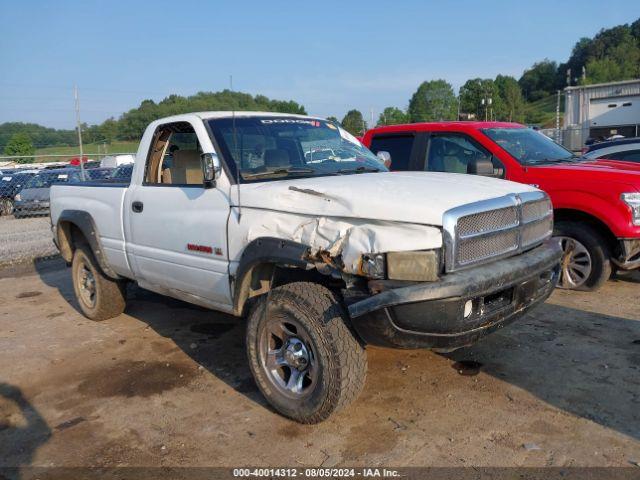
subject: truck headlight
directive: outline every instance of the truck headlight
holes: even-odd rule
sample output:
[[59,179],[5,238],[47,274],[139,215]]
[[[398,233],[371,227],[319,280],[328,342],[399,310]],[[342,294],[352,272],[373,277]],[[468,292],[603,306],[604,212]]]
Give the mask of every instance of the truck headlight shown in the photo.
[[368,254],[362,255],[360,263],[360,274],[372,279],[381,279],[415,281],[435,281],[439,279],[440,266],[441,265],[439,251],[435,250],[427,251],[415,251],[395,252]]
[[440,265],[440,259],[439,252],[435,250],[423,251],[393,252],[387,253],[387,279],[394,280],[423,281],[435,281],[439,279]]
[[622,201],[630,207],[632,216],[632,221],[633,225],[640,226],[640,193],[636,192],[631,193],[622,193],[621,196]]

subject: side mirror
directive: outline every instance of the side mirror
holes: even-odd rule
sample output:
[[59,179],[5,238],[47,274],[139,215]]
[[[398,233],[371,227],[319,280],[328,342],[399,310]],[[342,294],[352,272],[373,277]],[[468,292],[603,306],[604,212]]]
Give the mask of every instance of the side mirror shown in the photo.
[[376,155],[379,160],[383,163],[385,167],[390,168],[391,166],[391,162],[392,162],[390,153],[387,151],[378,151]]
[[491,157],[481,157],[475,159],[467,165],[467,173],[482,176],[488,176],[492,177],[496,175],[495,174],[493,164]]
[[201,156],[201,161],[203,172],[204,188],[212,188],[216,186],[216,181],[220,175],[221,169],[220,161],[216,153],[203,153]]

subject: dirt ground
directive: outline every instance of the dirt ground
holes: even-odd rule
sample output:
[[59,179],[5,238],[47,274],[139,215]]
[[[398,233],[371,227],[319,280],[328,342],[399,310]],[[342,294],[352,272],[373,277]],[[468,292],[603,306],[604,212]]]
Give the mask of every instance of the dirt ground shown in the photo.
[[[364,393],[351,407],[317,426],[301,426],[273,413],[256,389],[244,357],[243,321],[130,287],[128,309],[120,317],[97,324],[86,319],[76,310],[69,271],[52,261],[40,264],[35,272],[0,278],[0,466],[322,466],[627,466],[640,461],[640,274],[611,280],[601,291],[592,294],[557,291],[547,303],[518,322],[472,347],[444,356],[427,351],[400,351],[370,348],[368,378]],[[461,375],[452,365],[462,359],[482,363],[478,375]]]

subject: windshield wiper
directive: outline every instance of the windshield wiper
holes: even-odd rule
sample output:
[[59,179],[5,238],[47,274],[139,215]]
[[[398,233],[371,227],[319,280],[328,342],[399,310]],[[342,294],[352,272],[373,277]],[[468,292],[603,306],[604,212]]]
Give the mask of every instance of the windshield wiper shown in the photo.
[[574,155],[570,157],[560,158],[554,159],[546,158],[527,161],[525,165],[535,165],[549,163],[549,164],[560,163],[573,163],[580,160],[582,158]]
[[271,170],[251,173],[245,172],[241,172],[242,178],[245,179],[253,179],[262,178],[281,175],[281,176],[292,175],[302,175],[316,173],[316,170],[311,168],[297,167],[281,167]]
[[380,171],[380,169],[376,168],[361,166],[360,166],[353,169],[341,169],[336,172],[340,174],[361,173],[375,173]]

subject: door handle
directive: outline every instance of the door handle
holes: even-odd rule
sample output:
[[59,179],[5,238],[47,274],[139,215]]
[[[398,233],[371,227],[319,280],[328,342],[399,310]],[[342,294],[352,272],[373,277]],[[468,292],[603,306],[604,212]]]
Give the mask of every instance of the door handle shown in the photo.
[[141,213],[143,210],[143,203],[139,201],[135,201],[131,203],[132,211],[136,213]]

